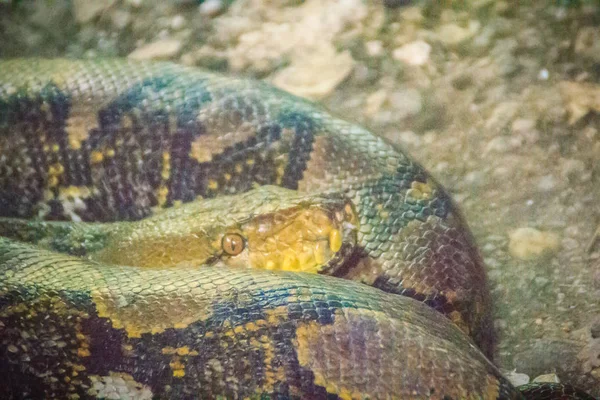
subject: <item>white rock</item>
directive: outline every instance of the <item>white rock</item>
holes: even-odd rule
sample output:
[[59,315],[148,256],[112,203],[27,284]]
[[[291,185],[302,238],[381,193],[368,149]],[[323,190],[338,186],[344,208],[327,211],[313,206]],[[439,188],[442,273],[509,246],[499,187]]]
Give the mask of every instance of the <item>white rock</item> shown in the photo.
[[440,27],[438,31],[439,40],[448,45],[452,46],[457,45],[468,39],[472,38],[479,30],[481,25],[479,21],[474,20],[470,20],[466,28],[465,28],[453,23],[445,24]]
[[417,89],[411,88],[401,89],[396,91],[391,94],[389,100],[394,112],[396,118],[401,119],[418,114],[422,109],[423,100],[421,94]]
[[383,44],[381,41],[377,40],[373,40],[365,43],[367,53],[369,56],[376,57],[383,55]]
[[549,192],[554,190],[557,186],[557,182],[553,175],[549,174],[543,176],[539,179],[538,184],[537,186],[540,191],[545,192]]
[[409,6],[411,7],[407,7],[401,11],[401,16],[403,21],[418,23],[422,22],[424,18],[422,12],[422,7],[418,6]]
[[512,128],[513,132],[518,133],[525,133],[530,131],[535,130],[536,125],[536,121],[531,119],[526,119],[520,118],[515,120],[514,120],[512,124]]
[[371,117],[378,113],[381,109],[385,102],[388,96],[387,91],[383,89],[379,89],[371,94],[366,98],[366,102],[364,110],[364,115]]
[[502,136],[496,136],[487,143],[484,149],[484,155],[491,153],[504,153],[511,149],[510,143],[508,139]]
[[200,14],[207,16],[212,17],[216,16],[224,10],[224,6],[223,1],[219,0],[207,0],[199,6],[199,10]]
[[323,44],[320,48],[320,51],[315,53],[299,55],[293,59],[291,65],[277,73],[273,79],[275,86],[299,96],[311,99],[320,99],[328,95],[343,81],[349,76],[353,69],[354,61],[349,51],[345,51],[341,53],[337,53],[332,45]]
[[530,382],[530,377],[527,375],[523,373],[519,373],[515,370],[513,371],[503,371],[503,374],[514,386],[518,386],[526,384]]
[[257,0],[260,6],[249,9],[246,1],[236,1],[229,7],[228,12],[215,20],[215,28],[218,47],[226,48],[229,67],[233,71],[251,69],[256,72],[269,73],[291,59],[291,63],[297,63],[298,54],[307,54],[309,59],[302,62],[309,63],[312,54],[317,54],[321,45],[333,45],[342,33],[348,37],[360,34],[364,28],[363,22],[370,16],[368,7],[363,0],[339,0],[335,1],[307,0],[296,6],[285,6],[285,2],[278,2]]
[[560,381],[557,375],[555,374],[543,374],[545,375],[536,376],[538,377],[534,378],[532,382],[539,383],[560,383]]
[[558,235],[552,232],[547,232],[528,227],[522,227],[524,228],[519,228],[509,233],[509,252],[513,257],[524,260],[535,259],[544,253],[556,251],[559,248],[560,244]]
[[419,40],[407,44],[400,47],[394,50],[392,54],[393,58],[399,61],[401,61],[410,65],[415,65],[417,66],[426,64],[429,60],[431,51],[431,46],[423,40]]
[[170,23],[171,28],[175,30],[178,30],[184,27],[186,22],[185,17],[181,16],[183,15],[178,14],[173,17]]
[[417,147],[421,145],[422,143],[422,138],[414,132],[412,131],[403,131],[398,133],[398,137],[400,141],[400,142]]
[[168,59],[178,54],[182,47],[182,42],[175,39],[162,39],[143,46],[130,53],[128,57],[134,59],[139,60],[162,59]]

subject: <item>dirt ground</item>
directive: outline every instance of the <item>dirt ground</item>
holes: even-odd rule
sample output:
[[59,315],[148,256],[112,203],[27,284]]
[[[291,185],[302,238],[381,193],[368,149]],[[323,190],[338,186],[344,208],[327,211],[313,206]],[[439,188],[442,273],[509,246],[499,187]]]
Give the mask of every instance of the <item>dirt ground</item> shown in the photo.
[[501,339],[497,360],[504,371],[522,373],[532,377],[550,373],[600,396],[600,242],[591,241],[600,221],[600,4],[590,1],[419,1],[347,0],[323,1],[315,0],[213,0],[199,1],[111,0],[99,3],[85,0],[0,1],[0,57],[29,56],[128,56],[141,59],[162,59],[264,79],[294,93],[320,101],[333,112],[367,127],[408,151],[425,166],[451,192],[465,214],[485,259],[496,305],[495,322]]

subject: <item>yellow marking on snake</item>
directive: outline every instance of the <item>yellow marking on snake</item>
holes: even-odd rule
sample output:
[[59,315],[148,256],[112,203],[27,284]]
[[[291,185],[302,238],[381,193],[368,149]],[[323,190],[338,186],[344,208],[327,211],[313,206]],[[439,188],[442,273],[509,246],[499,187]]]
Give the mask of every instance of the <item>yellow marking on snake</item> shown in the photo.
[[426,183],[415,181],[411,182],[411,188],[407,191],[406,195],[407,199],[411,198],[415,200],[427,200],[431,198],[433,194],[434,190],[434,184],[429,181]]
[[[190,296],[180,297],[179,303],[169,310],[165,310],[160,303],[169,304],[173,293],[158,291],[152,303],[146,303],[136,304],[138,298],[142,298],[145,291],[158,290],[159,284],[140,291],[136,289],[145,286],[146,280],[144,276],[148,274],[147,270],[143,275],[139,275],[137,281],[130,282],[124,289],[124,294],[118,297],[113,297],[107,290],[95,290],[91,292],[92,299],[96,306],[98,316],[109,319],[114,329],[124,329],[129,338],[138,338],[145,333],[155,334],[164,332],[167,328],[184,329],[192,323],[205,320],[211,315],[210,302],[202,303]],[[135,290],[140,294],[128,296],[126,294]]]
[[92,151],[90,154],[90,162],[93,164],[97,164],[101,163],[104,159],[104,156],[102,152],[100,151]]
[[170,177],[170,168],[171,170],[170,160],[171,158],[170,153],[165,151],[162,155],[162,166],[161,177],[163,181],[167,181]]

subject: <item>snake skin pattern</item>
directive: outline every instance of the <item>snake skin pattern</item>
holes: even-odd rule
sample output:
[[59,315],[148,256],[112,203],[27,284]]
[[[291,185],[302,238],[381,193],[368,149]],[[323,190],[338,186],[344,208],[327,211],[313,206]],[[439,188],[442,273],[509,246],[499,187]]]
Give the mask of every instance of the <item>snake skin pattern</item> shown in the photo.
[[93,263],[0,238],[0,390],[6,398],[367,398],[510,399],[522,398],[483,355],[493,358],[495,339],[491,322],[491,303],[484,268],[467,227],[449,197],[420,165],[366,130],[333,117],[312,104],[258,82],[231,78],[169,63],[147,63],[124,60],[50,60],[26,59],[0,61],[0,216],[12,218],[101,222],[142,220],[164,207],[241,192],[264,185],[277,185],[304,193],[342,194],[354,202],[359,222],[356,256],[336,275],[375,287],[325,277],[184,266],[142,269]]
[[169,63],[143,63],[119,60],[87,61],[29,59],[0,61],[0,216],[10,217],[102,221],[143,219],[157,207],[245,191],[257,185],[274,184],[304,192],[343,193],[356,204],[361,226],[358,239],[362,254],[344,276],[395,293],[411,296],[444,313],[472,337],[490,358],[493,354],[494,336],[491,324],[489,291],[482,263],[469,232],[443,189],[416,163],[395,150],[368,131],[335,118],[307,102],[260,83],[224,77]]
[[450,321],[421,303],[403,296],[394,295],[354,282],[315,274],[281,273],[214,266],[201,268],[181,267],[150,269],[101,265],[1,238],[0,243],[0,291],[4,306],[0,312],[2,347],[0,362],[0,398],[114,398],[115,393],[128,398],[212,399],[221,397],[235,399],[249,398],[358,399],[362,398],[519,399],[519,395],[467,337]]
[[520,386],[518,388],[523,395],[528,399],[543,400],[596,400],[592,396],[568,384],[552,383],[533,383]]

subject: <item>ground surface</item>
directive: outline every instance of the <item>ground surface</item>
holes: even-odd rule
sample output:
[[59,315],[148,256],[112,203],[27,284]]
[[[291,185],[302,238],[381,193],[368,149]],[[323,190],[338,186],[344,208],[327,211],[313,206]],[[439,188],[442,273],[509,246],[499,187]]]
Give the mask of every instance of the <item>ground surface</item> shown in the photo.
[[[104,2],[51,0],[45,1],[0,2],[0,57],[23,56],[125,56],[164,59],[266,79],[297,94],[319,100],[334,113],[364,125],[402,147],[424,164],[452,193],[463,210],[485,257],[496,305],[496,323],[501,339],[497,360],[503,369],[535,376],[551,372],[600,396],[600,243],[586,251],[600,218],[600,7],[589,1],[576,6],[566,2],[490,1],[422,1],[408,7],[386,8],[383,1],[340,0],[332,1],[208,0],[201,4],[193,1],[113,0]],[[387,0],[387,6],[407,2]]]

